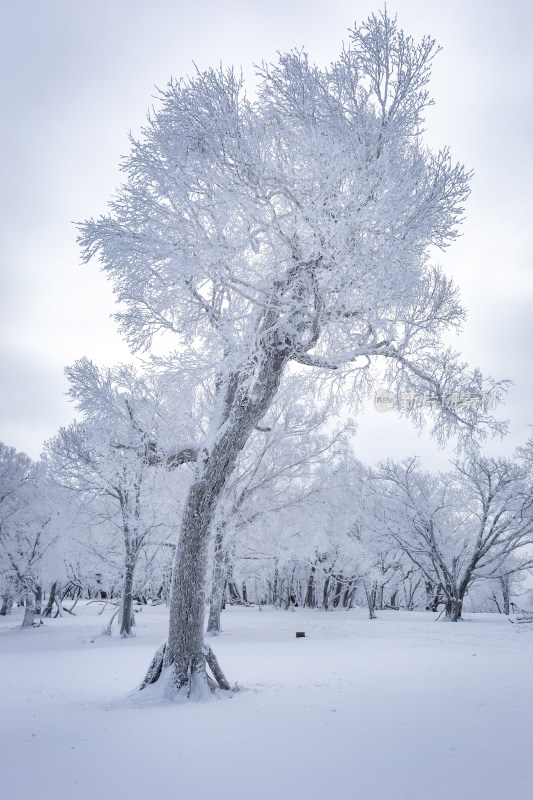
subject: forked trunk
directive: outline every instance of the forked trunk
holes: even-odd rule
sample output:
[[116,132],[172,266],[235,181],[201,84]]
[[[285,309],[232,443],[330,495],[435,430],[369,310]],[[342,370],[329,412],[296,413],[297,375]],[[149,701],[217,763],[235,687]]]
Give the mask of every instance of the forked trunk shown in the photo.
[[463,600],[460,598],[453,597],[446,599],[445,612],[445,619],[451,621],[456,622],[462,619],[462,612]]

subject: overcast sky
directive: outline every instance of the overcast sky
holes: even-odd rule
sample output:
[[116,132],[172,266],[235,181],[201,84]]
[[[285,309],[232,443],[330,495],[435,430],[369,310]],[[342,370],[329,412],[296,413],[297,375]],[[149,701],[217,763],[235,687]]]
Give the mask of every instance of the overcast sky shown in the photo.
[[[113,310],[112,292],[96,265],[81,266],[72,222],[101,214],[119,182],[119,157],[128,151],[127,131],[138,131],[153,100],[154,87],[191,72],[193,60],[199,67],[237,64],[253,82],[255,62],[275,59],[276,52],[304,45],[312,59],[323,66],[335,58],[350,26],[379,8],[376,3],[339,0],[230,0],[195,3],[179,0],[0,0],[0,45],[2,190],[0,200],[0,440],[38,458],[43,441],[72,420],[74,410],[65,397],[64,367],[83,355],[106,365],[132,359],[109,317]],[[429,33],[444,48],[436,60],[431,88],[436,104],[427,118],[427,139],[432,148],[450,144],[453,157],[475,171],[462,237],[439,259],[460,287],[469,318],[457,346],[468,361],[496,377],[515,381],[501,414],[512,421],[510,437],[497,451],[509,453],[528,436],[533,419],[531,353],[533,337],[532,146],[533,55],[530,42],[533,5],[525,0],[397,0],[387,5],[405,31],[416,38]],[[442,466],[450,453],[436,454],[434,445],[392,414],[379,414],[371,410],[359,419],[358,456],[369,462],[387,456],[422,455],[427,466]]]

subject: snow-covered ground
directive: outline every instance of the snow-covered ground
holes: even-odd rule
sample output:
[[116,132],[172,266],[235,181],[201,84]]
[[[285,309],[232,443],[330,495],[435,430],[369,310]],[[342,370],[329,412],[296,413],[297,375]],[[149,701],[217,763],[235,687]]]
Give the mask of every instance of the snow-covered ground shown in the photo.
[[[137,614],[137,637],[127,640],[98,636],[105,618],[97,615],[98,605],[77,605],[78,616],[47,621],[40,629],[21,630],[19,612],[0,620],[0,794],[3,800],[50,800],[62,797],[84,800],[171,798],[234,800],[324,800],[328,797],[365,800],[526,800],[533,796],[531,745],[533,694],[533,625],[511,625],[500,615],[469,615],[464,623],[437,622],[431,613],[381,612],[379,620],[369,621],[362,610],[335,613],[230,608],[223,613],[224,633],[212,642],[227,677],[243,688],[230,699],[186,705],[137,703],[127,695],[141,679],[155,648],[166,635],[166,611],[162,606]],[[305,630],[306,638],[295,638],[296,630]]]

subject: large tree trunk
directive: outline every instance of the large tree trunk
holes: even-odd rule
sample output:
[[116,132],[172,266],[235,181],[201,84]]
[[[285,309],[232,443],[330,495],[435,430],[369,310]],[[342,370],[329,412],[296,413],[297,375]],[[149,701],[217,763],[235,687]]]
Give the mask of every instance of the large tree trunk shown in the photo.
[[446,598],[445,611],[445,619],[449,621],[456,622],[462,619],[462,614],[463,598],[454,596]]
[[[172,695],[178,693],[192,699],[203,699],[217,686],[227,689],[229,686],[211,650],[206,650],[204,643],[204,624],[205,594],[210,536],[215,510],[227,481],[235,469],[237,458],[255,427],[267,411],[277,391],[282,372],[288,356],[285,350],[274,348],[264,350],[255,356],[253,361],[227,377],[222,388],[224,394],[216,405],[207,442],[198,457],[194,475],[184,506],[180,539],[177,547],[173,573],[168,640],[160,672],[151,664],[150,669],[155,678],[146,676],[141,688],[165,675],[168,693]],[[206,662],[210,666],[215,682],[207,675]]]
[[470,582],[473,566],[471,566],[466,572],[462,579],[458,584],[446,586],[445,589],[446,595],[445,618],[447,620],[455,622],[462,620],[462,610],[464,601]]
[[199,699],[205,697],[210,688],[207,678],[204,644],[204,611],[210,528],[217,501],[240,449],[234,453],[231,441],[226,441],[226,452],[215,446],[214,451],[222,450],[216,460],[212,455],[204,458],[204,463],[197,466],[196,477],[190,488],[185,506],[181,534],[176,553],[173,575],[169,627],[169,636],[164,658],[164,667],[171,667],[172,672],[170,688],[180,692],[185,689],[188,698]]

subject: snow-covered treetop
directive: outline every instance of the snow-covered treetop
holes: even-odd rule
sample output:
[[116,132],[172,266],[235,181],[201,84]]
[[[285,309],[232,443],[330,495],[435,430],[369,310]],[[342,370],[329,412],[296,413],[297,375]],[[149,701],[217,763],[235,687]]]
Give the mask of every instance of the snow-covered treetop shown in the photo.
[[[436,43],[425,37],[418,45],[384,12],[351,30],[349,44],[331,66],[319,69],[302,50],[280,55],[278,63],[258,66],[255,99],[247,99],[243,77],[232,69],[213,69],[167,84],[139,139],[131,139],[131,151],[121,166],[127,179],[110,206],[110,213],[80,225],[80,240],[86,261],[97,254],[123,308],[118,315],[124,332],[133,348],[148,348],[155,333],[168,329],[178,334],[182,358],[198,356],[216,372],[223,358],[228,371],[253,360],[253,353],[274,347],[299,364],[343,371],[369,367],[378,355],[390,360],[389,380],[394,389],[433,390],[440,404],[444,391],[480,391],[484,385],[478,373],[467,373],[455,354],[441,348],[443,331],[461,325],[464,315],[452,282],[428,262],[429,247],[445,248],[456,236],[468,190],[468,172],[452,162],[447,148],[433,154],[423,144],[424,111],[431,102],[427,88]],[[434,432],[443,437],[460,421],[470,428],[485,415],[472,408],[460,415],[446,408]]]

